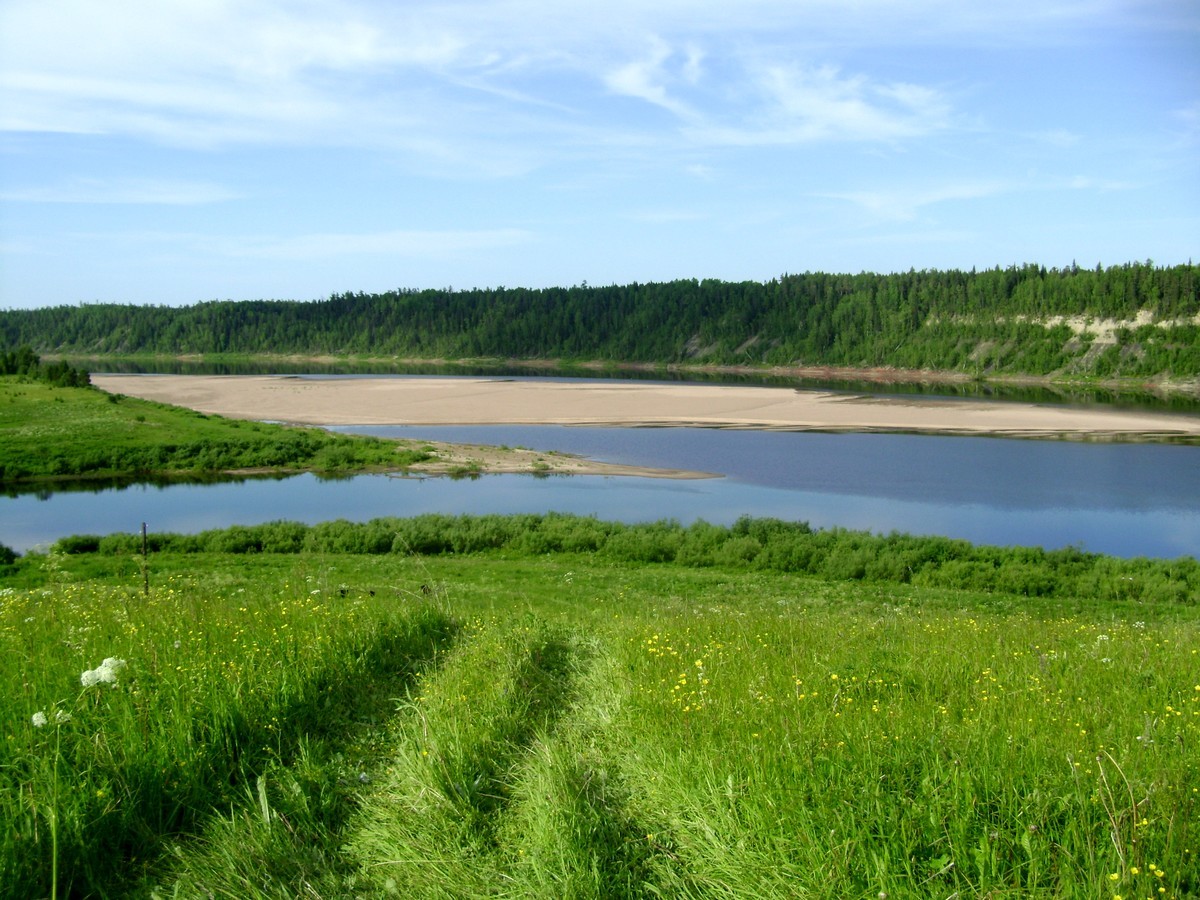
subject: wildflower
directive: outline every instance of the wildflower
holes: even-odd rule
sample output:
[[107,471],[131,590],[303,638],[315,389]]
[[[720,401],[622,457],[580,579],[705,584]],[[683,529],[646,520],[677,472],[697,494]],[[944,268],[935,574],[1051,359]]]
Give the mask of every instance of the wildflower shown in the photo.
[[110,657],[105,659],[100,666],[95,669],[84,671],[81,675],[81,684],[86,688],[100,683],[115,684],[117,680],[117,674],[128,665],[125,660]]
[[35,712],[31,718],[32,727],[39,728],[44,727],[48,722],[48,718],[45,712],[40,710]]

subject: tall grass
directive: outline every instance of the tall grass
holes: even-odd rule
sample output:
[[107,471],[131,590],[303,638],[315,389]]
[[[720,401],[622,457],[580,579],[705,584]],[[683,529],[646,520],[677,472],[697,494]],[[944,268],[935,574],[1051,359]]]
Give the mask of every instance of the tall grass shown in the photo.
[[[529,567],[509,604],[528,607],[595,643],[588,663],[573,675],[573,698],[553,726],[503,746],[505,799],[481,829],[467,816],[408,805],[437,795],[420,753],[444,739],[485,741],[493,694],[509,695],[496,655],[516,646],[507,617],[483,625],[426,687],[401,740],[397,778],[384,803],[372,804],[354,846],[362,869],[403,896],[692,896],[696,897],[1191,896],[1200,890],[1200,757],[1200,687],[1194,625],[1071,614],[988,611],[974,595],[913,589],[875,590],[780,577],[589,565],[576,557]],[[454,594],[495,575],[494,563],[452,590]]]
[[341,593],[325,574],[302,563],[268,586],[254,577],[175,574],[158,582],[147,598],[133,578],[117,584],[75,580],[49,556],[50,582],[34,590],[5,589],[0,600],[0,702],[6,738],[0,750],[0,818],[7,824],[0,836],[0,882],[9,896],[90,895],[135,877],[163,851],[166,837],[192,829],[214,810],[240,798],[268,764],[301,759],[308,744],[346,729],[375,679],[405,677],[421,666],[452,631],[448,620],[434,613],[406,611],[391,598]]
[[[889,583],[839,583],[736,566],[630,563],[597,552],[427,558],[319,553],[155,556],[148,601],[133,570],[88,554],[19,561],[42,569],[43,586],[6,590],[0,617],[6,671],[5,819],[15,822],[0,853],[19,896],[46,896],[52,859],[47,816],[58,763],[61,892],[116,894],[135,878],[139,895],[245,897],[1046,897],[1186,897],[1200,895],[1200,666],[1194,605],[1080,604]],[[126,660],[113,685],[81,686],[80,674],[110,656]]]
[[[867,613],[827,611],[813,617],[785,609],[748,616],[734,610],[660,622],[628,637],[623,656],[634,686],[624,712],[638,736],[617,759],[637,760],[628,773],[646,810],[665,816],[678,851],[714,894],[753,896],[951,895],[978,896],[998,891],[1030,896],[1104,896],[1107,889],[1195,884],[1200,772],[1193,749],[1200,734],[1200,692],[1189,681],[1198,661],[1184,631],[1138,624],[921,611],[901,606]],[[1163,866],[1164,881],[1145,876]]]

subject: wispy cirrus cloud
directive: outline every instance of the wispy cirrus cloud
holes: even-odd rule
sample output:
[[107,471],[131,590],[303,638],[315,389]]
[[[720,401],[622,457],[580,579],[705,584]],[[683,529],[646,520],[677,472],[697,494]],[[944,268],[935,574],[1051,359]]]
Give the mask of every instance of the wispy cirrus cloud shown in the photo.
[[967,182],[920,188],[869,190],[823,193],[816,196],[849,202],[880,220],[900,222],[915,220],[923,208],[949,202],[976,200],[993,196],[1012,189],[1011,185],[1000,182]]
[[688,119],[695,118],[697,114],[687,103],[673,95],[671,85],[680,81],[693,84],[699,77],[700,55],[693,50],[672,72],[667,65],[676,54],[664,40],[655,37],[648,54],[618,66],[604,75],[605,86],[614,93],[641,100],[662,108],[681,118]]
[[0,192],[0,200],[8,202],[43,203],[106,204],[197,205],[216,203],[238,199],[240,194],[224,186],[207,183],[150,179],[113,179],[107,180],[82,178],[57,184],[10,189]]
[[1066,191],[1078,191],[1103,193],[1133,189],[1138,186],[1134,182],[1084,175],[1076,175],[1071,177],[1054,179],[957,181],[938,185],[923,185],[875,190],[858,190],[822,193],[817,196],[851,203],[880,221],[909,222],[919,219],[923,210],[943,204],[984,200],[1007,194],[1052,193]]
[[213,251],[230,256],[282,260],[303,260],[360,255],[382,255],[402,257],[452,257],[493,248],[510,247],[529,243],[535,239],[534,233],[522,229],[504,228],[475,230],[398,230],[358,233],[326,233],[289,236],[244,236],[234,240],[217,239],[207,242]]
[[692,209],[660,209],[656,210],[643,210],[630,213],[626,216],[628,220],[650,224],[671,224],[675,223],[704,221],[711,217],[708,213]]
[[[901,138],[925,132],[943,118],[948,100],[933,87],[875,80],[840,70],[811,50],[812,62],[798,63],[760,43],[772,25],[804,42],[796,26],[807,17],[830,23],[846,17],[822,0],[801,13],[779,0],[759,0],[735,15],[720,4],[649,6],[628,1],[607,12],[521,0],[484,4],[422,4],[388,7],[336,0],[321,0],[301,6],[276,2],[130,2],[114,8],[70,0],[50,11],[43,3],[15,0],[0,11],[0,34],[15,36],[0,59],[0,87],[6,94],[0,130],[127,135],[168,145],[289,144],[383,145],[435,157],[453,144],[488,148],[541,134],[544,145],[577,146],[588,108],[604,93],[644,101],[686,123],[685,139],[701,143],[742,144]],[[593,131],[610,135],[630,126],[609,114],[589,123]],[[670,125],[643,121],[632,130],[644,134]],[[518,128],[510,125],[514,109],[521,112]],[[706,78],[715,65],[721,78]]]
[[953,107],[947,95],[935,88],[908,83],[879,81],[864,74],[847,74],[834,65],[806,66],[790,63],[756,61],[748,86],[756,100],[749,104],[750,113],[736,124],[716,124],[698,130],[698,136],[713,143],[739,145],[808,143],[818,141],[894,141],[926,135],[950,127]]
[[0,88],[6,95],[0,130],[128,135],[164,144],[211,146],[244,143],[353,143],[351,124],[366,141],[386,130],[400,131],[418,121],[393,102],[401,91],[415,93],[398,79],[399,74],[435,70],[455,59],[461,45],[453,34],[421,27],[389,28],[367,6],[319,1],[301,6],[275,2],[126,2],[117,7],[67,0],[51,10],[41,4],[17,0],[0,10]]
[[364,256],[453,259],[488,250],[526,245],[539,239],[535,232],[518,228],[489,229],[399,229],[379,231],[284,234],[253,233],[233,235],[157,230],[118,230],[102,232],[71,232],[71,240],[139,248],[141,252],[169,255],[173,254],[200,259],[220,258],[280,261],[309,261]]

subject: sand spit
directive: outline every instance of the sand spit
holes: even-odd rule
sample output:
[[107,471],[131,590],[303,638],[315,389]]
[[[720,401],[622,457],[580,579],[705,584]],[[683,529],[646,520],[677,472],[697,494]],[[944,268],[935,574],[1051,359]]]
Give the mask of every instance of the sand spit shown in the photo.
[[780,430],[865,431],[985,435],[1038,438],[1150,441],[1200,440],[1200,416],[1096,407],[1080,408],[1040,404],[843,393],[773,387],[617,382],[516,381],[498,377],[364,378],[310,378],[298,376],[93,375],[93,383],[103,390],[172,404],[229,417],[317,425],[431,425],[542,424],[645,427],[686,426]]

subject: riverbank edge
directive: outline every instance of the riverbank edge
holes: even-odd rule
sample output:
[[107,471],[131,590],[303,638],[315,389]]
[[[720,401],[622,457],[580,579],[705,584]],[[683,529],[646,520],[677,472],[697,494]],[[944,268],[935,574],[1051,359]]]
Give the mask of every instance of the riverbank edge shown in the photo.
[[[332,472],[314,467],[281,468],[271,467],[250,467],[205,471],[183,470],[155,470],[136,473],[119,472],[35,477],[0,481],[0,494],[14,495],[77,489],[102,489],[117,485],[210,483],[233,479],[286,478],[307,474],[336,479],[364,475],[380,475],[399,478],[476,478],[488,475],[513,474],[540,478],[580,476],[654,478],[676,480],[702,480],[723,477],[718,474],[698,471],[608,463],[565,452],[427,440],[405,442],[431,448],[431,459],[398,467],[371,466],[350,470]],[[319,426],[297,424],[284,427],[314,428]]]
[[347,380],[307,379],[298,375],[113,375],[96,375],[92,381],[100,389],[226,417],[322,426],[545,425],[642,428],[667,427],[737,428],[749,430],[846,433],[889,433],[1113,442],[1200,443],[1200,415],[1138,413],[1114,409],[1070,409],[1054,405],[939,398],[925,400],[908,397],[822,391],[789,390],[766,386],[660,384],[630,380],[614,384],[525,381],[483,375],[403,380],[371,375]]
[[1037,375],[1018,373],[970,373],[952,370],[880,367],[845,367],[822,365],[771,366],[744,364],[713,364],[699,363],[483,357],[465,358],[411,358],[318,354],[177,354],[136,354],[86,355],[43,353],[43,359],[91,363],[113,362],[142,364],[167,361],[177,364],[270,364],[362,367],[383,366],[396,368],[435,367],[450,370],[478,367],[527,369],[532,372],[626,373],[713,376],[752,377],[866,383],[884,385],[983,385],[1071,390],[1099,390],[1164,399],[1179,397],[1200,400],[1200,373],[1189,377],[1113,378],[1083,377],[1059,374]]

